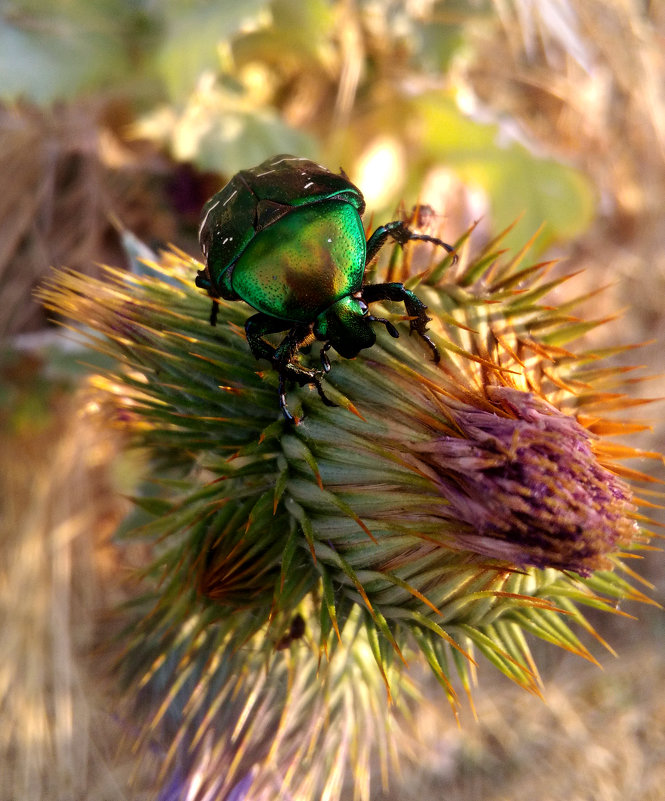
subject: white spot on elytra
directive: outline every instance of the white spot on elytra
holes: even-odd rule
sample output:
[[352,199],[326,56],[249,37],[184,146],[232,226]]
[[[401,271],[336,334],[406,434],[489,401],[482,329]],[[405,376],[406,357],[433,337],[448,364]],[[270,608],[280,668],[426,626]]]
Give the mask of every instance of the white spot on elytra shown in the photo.
[[200,224],[198,232],[199,238],[200,239],[203,230],[206,224],[208,218],[211,212],[219,205],[220,201],[218,201],[209,208]]

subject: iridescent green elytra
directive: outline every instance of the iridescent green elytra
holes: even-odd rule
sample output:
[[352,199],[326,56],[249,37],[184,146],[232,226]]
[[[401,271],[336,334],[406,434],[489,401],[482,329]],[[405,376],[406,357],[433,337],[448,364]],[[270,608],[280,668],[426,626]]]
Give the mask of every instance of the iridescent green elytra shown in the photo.
[[[429,344],[435,361],[439,361],[439,351],[425,332],[428,320],[424,303],[400,283],[363,285],[364,269],[390,236],[401,245],[411,240],[431,241],[450,252],[453,248],[437,238],[413,233],[402,220],[381,225],[366,242],[361,216],[365,208],[364,197],[342,172],[338,175],[307,159],[280,154],[251,169],[241,171],[204,206],[199,236],[207,264],[196,276],[196,285],[206,290],[213,299],[211,323],[215,325],[218,307],[215,299],[244,300],[258,312],[247,320],[245,328],[248,343],[256,359],[267,358],[279,374],[280,408],[288,421],[295,421],[287,409],[285,391],[287,379],[302,385],[314,384],[324,404],[334,405],[324,394],[320,378],[331,369],[327,351],[332,347],[344,358],[351,358],[377,341],[371,323],[382,322],[393,337],[400,336],[393,323],[369,314],[368,304],[378,300],[403,301],[413,329]],[[315,339],[324,343],[320,353],[322,370],[307,369],[295,360],[299,350]],[[289,331],[276,349],[263,338],[267,334]]]

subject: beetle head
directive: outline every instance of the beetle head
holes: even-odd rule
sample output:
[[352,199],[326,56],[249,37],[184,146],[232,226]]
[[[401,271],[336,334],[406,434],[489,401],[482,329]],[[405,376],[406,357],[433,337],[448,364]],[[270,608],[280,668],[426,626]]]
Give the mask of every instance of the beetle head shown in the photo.
[[361,349],[372,347],[375,343],[376,337],[371,325],[371,318],[369,314],[367,305],[363,300],[347,295],[339,300],[319,315],[315,323],[313,331],[317,339],[328,342],[343,358],[355,358]]

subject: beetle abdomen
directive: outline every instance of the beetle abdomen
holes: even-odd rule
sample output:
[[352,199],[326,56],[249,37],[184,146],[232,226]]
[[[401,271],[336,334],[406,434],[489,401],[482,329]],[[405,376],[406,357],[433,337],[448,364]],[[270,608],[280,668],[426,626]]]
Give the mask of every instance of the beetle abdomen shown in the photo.
[[366,250],[365,234],[357,209],[346,202],[333,199],[294,209],[264,230],[248,244],[233,267],[231,282],[234,291],[251,306],[261,312],[287,321],[308,323],[313,321],[319,313],[343,297],[362,288]]

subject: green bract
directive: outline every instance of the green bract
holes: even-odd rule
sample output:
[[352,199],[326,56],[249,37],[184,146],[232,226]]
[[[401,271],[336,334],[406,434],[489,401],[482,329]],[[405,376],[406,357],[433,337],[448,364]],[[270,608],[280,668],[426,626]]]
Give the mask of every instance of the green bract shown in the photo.
[[[285,384],[288,379],[301,385],[314,384],[324,404],[334,405],[323,392],[319,379],[331,369],[327,351],[331,346],[344,358],[354,358],[362,349],[372,347],[376,340],[371,322],[382,322],[393,337],[399,337],[397,329],[387,320],[369,314],[368,303],[383,300],[404,302],[412,327],[430,346],[435,361],[440,360],[437,348],[425,332],[429,320],[424,303],[399,282],[363,285],[364,269],[390,237],[402,245],[411,240],[426,240],[451,251],[451,247],[437,238],[412,232],[404,221],[393,221],[379,227],[366,242],[361,216],[366,206],[361,192],[342,172],[338,175],[307,159],[281,154],[267,160],[252,169],[239,171],[203,208],[199,237],[208,264],[197,274],[196,283],[213,297],[211,324],[216,324],[217,299],[243,300],[258,311],[244,325],[248,343],[256,359],[268,359],[279,373],[280,406],[288,422],[294,421],[286,406]],[[320,351],[321,371],[305,368],[295,360],[299,350],[316,339],[324,343]],[[278,348],[268,343],[263,336],[288,331]]]

